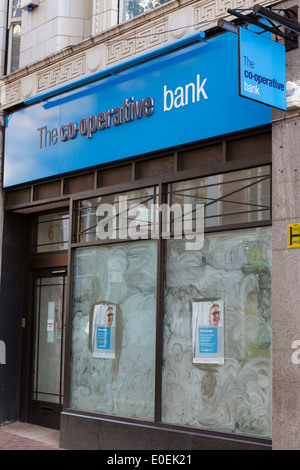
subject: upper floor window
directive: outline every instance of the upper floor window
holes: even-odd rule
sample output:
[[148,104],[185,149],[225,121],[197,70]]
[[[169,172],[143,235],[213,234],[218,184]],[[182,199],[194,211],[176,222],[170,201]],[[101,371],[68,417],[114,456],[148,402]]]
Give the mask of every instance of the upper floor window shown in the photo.
[[21,0],[9,0],[8,28],[8,37],[7,60],[7,68],[6,72],[9,73],[13,72],[19,69],[20,46],[21,26],[22,9],[21,8]]
[[120,5],[120,18],[121,22],[129,20],[134,17],[166,3],[171,0],[121,0]]

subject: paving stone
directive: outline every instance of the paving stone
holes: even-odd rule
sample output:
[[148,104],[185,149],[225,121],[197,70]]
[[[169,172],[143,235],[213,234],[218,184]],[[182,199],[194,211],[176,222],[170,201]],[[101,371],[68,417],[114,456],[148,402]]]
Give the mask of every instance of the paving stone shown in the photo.
[[59,450],[52,446],[48,446],[42,442],[27,438],[16,435],[5,431],[0,431],[0,450]]

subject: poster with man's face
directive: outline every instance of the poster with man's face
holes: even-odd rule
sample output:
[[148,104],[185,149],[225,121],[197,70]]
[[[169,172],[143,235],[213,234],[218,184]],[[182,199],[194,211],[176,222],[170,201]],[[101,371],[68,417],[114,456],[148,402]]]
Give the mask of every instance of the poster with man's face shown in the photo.
[[95,305],[94,308],[92,322],[92,356],[100,358],[115,358],[115,341],[116,327],[115,329],[116,321],[116,304],[107,303],[103,302]]
[[224,364],[224,300],[206,300],[204,301],[196,301],[192,303],[192,332],[193,336],[192,340],[193,348],[193,363],[203,363]]

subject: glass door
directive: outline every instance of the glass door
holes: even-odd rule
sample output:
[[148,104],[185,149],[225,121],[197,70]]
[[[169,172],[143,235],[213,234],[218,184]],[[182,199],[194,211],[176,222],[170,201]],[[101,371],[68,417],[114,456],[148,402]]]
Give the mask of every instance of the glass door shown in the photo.
[[34,317],[32,367],[32,382],[30,406],[30,422],[41,425],[54,428],[59,428],[60,414],[62,410],[64,392],[63,388],[64,366],[64,330],[66,303],[66,292],[67,274],[65,268],[43,274],[37,273],[34,277],[34,295],[33,299]]

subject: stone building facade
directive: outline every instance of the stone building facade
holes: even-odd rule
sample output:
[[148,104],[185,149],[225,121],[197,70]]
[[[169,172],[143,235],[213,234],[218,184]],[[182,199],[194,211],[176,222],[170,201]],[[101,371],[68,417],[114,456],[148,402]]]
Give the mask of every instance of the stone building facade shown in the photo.
[[[2,184],[1,213],[2,264],[0,306],[0,342],[6,345],[6,364],[0,364],[0,422],[19,419],[60,428],[62,445],[80,448],[129,448],[134,441],[137,448],[186,449],[299,449],[297,391],[299,387],[297,351],[300,332],[298,325],[298,250],[287,246],[290,225],[300,223],[298,206],[300,145],[299,107],[285,111],[273,108],[269,121],[257,121],[258,111],[253,110],[253,124],[205,138],[127,155],[124,162],[121,158],[57,174],[24,180],[20,183]],[[105,72],[125,65],[134,71],[155,57],[155,51],[174,54],[174,61],[179,59],[176,51],[190,50],[184,40],[203,31],[208,41],[222,38],[218,20],[223,19],[236,25],[238,20],[227,9],[250,13],[257,1],[172,0],[168,1],[72,0],[8,1],[0,0],[1,138],[1,161],[10,157],[4,143],[11,140],[7,118],[49,101],[57,95],[67,102],[71,90],[82,91],[92,76],[108,81]],[[261,215],[246,216],[246,210],[239,206],[238,215],[223,205],[220,213],[211,212],[210,217],[220,218],[217,224],[207,222],[207,245],[192,256],[184,252],[181,244],[149,240],[138,246],[128,240],[107,245],[94,238],[89,219],[95,216],[92,207],[101,200],[111,204],[113,195],[124,194],[143,203],[148,198],[162,202],[164,193],[181,202],[187,197],[201,197],[204,190],[207,200],[219,200],[212,188],[224,191],[224,182],[243,194],[231,203],[248,205],[248,212],[255,212],[252,205],[261,206]],[[193,308],[214,299],[222,300],[225,313],[225,364],[192,363]],[[58,403],[50,397],[56,393],[39,389],[39,380],[47,382],[38,361],[46,368],[51,365],[36,353],[40,338],[36,321],[38,300],[46,303],[47,343],[60,348],[60,390]],[[116,351],[113,359],[97,355],[92,347],[96,314],[107,300],[115,305],[117,318]],[[286,50],[286,80],[300,84],[299,47]],[[297,25],[299,0],[261,2],[278,13],[290,15]],[[53,291],[62,292],[66,318],[58,320],[51,296],[42,289],[53,281]],[[60,225],[62,238],[54,248],[43,238],[46,232],[53,241],[53,227]],[[233,185],[256,180],[255,194]],[[27,126],[21,121],[18,133],[24,132],[24,149],[20,144],[19,153],[25,152]],[[141,324],[134,326],[133,309],[141,309]],[[49,142],[56,142],[57,134],[51,133]],[[220,108],[225,90],[220,86]],[[150,115],[150,100],[143,110]],[[148,341],[144,337],[143,325],[147,326]],[[216,127],[220,110],[215,107]],[[101,290],[105,282],[110,295]],[[225,221],[229,213],[232,218],[227,226]]]

